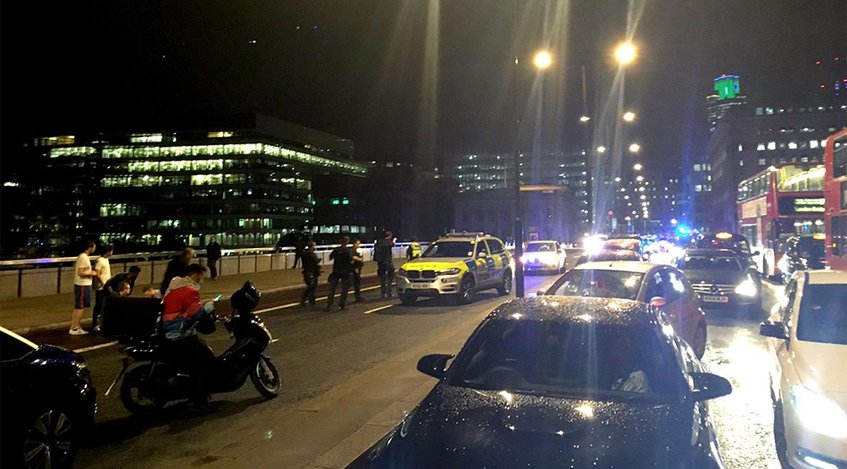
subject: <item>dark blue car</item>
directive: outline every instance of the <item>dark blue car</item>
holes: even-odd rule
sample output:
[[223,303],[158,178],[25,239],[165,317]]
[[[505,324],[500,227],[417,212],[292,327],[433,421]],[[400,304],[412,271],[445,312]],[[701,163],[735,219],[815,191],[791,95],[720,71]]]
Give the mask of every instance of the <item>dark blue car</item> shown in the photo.
[[400,424],[348,467],[355,468],[486,468],[548,467],[609,468],[723,468],[706,400],[729,394],[732,386],[724,378],[704,372],[689,346],[674,334],[672,327],[649,306],[629,300],[551,296],[514,300],[500,306],[481,323],[454,360],[451,355],[427,355],[420,360],[417,369],[440,380],[431,392]]

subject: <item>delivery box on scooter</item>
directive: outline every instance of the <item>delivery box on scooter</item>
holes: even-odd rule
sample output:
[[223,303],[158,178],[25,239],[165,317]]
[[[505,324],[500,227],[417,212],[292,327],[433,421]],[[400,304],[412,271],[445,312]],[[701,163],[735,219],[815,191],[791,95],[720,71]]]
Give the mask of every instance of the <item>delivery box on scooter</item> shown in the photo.
[[162,304],[160,299],[154,298],[124,297],[107,297],[104,302],[102,316],[103,316],[101,330],[104,336],[124,342],[136,339],[148,339],[157,332],[157,323],[162,310]]

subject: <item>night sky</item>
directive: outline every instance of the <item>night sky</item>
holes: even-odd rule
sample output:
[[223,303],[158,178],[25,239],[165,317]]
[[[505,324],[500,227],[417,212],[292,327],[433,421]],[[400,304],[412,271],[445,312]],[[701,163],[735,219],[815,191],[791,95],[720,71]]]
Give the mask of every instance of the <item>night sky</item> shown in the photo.
[[[151,126],[164,116],[195,116],[257,111],[354,139],[361,159],[415,159],[428,147],[436,155],[459,151],[509,151],[514,97],[511,60],[515,42],[515,4],[519,14],[518,49],[523,57],[546,40],[553,47],[558,63],[545,77],[544,139],[553,145],[573,141],[575,119],[582,113],[581,68],[587,69],[589,110],[603,99],[615,67],[608,52],[626,33],[627,5],[643,1],[443,0],[440,5],[437,66],[425,68],[428,0],[150,1],[2,2],[2,23],[2,162],[4,172],[21,165],[13,148],[31,135]],[[723,72],[741,74],[743,89],[753,102],[806,102],[814,91],[807,78],[817,59],[847,56],[847,0],[678,0],[648,2],[633,36],[640,49],[640,61],[627,71],[626,104],[638,112],[639,122],[635,131],[648,159],[678,162],[683,151],[700,151],[705,133],[704,98],[711,90],[711,78]],[[518,84],[522,104],[528,102],[533,72],[524,71]],[[437,102],[426,100],[428,78],[436,84]],[[433,132],[423,132],[427,116],[436,116]],[[553,18],[568,6],[567,20]]]

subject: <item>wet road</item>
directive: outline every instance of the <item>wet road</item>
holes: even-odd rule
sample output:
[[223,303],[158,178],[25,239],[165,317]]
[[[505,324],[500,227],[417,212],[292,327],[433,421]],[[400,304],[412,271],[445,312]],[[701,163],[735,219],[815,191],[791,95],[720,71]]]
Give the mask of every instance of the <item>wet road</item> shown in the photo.
[[[396,360],[398,355],[433,344],[446,333],[459,333],[467,336],[485,315],[504,299],[490,291],[479,294],[475,304],[460,308],[432,300],[422,300],[412,308],[399,305],[396,299],[353,305],[348,311],[327,313],[319,309],[281,309],[262,315],[279,342],[271,345],[268,352],[283,375],[284,383],[280,397],[272,402],[260,398],[249,382],[237,392],[215,396],[218,412],[210,415],[197,415],[185,406],[176,405],[159,421],[143,422],[128,416],[116,396],[104,397],[103,393],[119,369],[119,355],[113,346],[84,353],[93,371],[100,409],[92,441],[80,453],[77,467],[156,467],[167,464],[171,467],[243,467],[212,456],[215,451],[243,443],[237,435],[261,426],[277,428],[284,412],[315,396],[331,395],[334,389],[374,368]],[[732,395],[712,401],[711,407],[719,433],[722,455],[728,468],[778,468],[772,440],[772,415],[767,385],[766,341],[758,336],[758,322],[763,318],[738,318],[728,313],[708,312],[709,342],[704,360],[712,371],[730,379],[734,387]],[[275,438],[275,448],[283,456],[276,456],[274,467],[303,467],[311,462],[322,450],[311,448],[308,441],[268,430],[266,439]],[[553,281],[554,277],[527,277],[527,292],[534,292]],[[219,331],[207,341],[219,353],[229,345],[229,337]],[[768,285],[765,290],[764,307],[768,310],[780,288]],[[382,377],[386,386],[391,387],[391,377]],[[456,352],[452,350],[430,350],[434,352]],[[337,442],[348,434],[340,433]]]

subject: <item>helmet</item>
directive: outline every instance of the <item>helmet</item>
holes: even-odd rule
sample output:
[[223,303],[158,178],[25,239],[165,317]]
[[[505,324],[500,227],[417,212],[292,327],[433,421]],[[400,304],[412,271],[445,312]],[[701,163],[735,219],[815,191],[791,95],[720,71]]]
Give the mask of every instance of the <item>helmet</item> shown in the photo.
[[230,301],[233,310],[242,313],[250,312],[257,306],[261,297],[261,293],[252,282],[248,281],[243,286],[231,296]]

